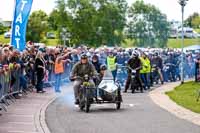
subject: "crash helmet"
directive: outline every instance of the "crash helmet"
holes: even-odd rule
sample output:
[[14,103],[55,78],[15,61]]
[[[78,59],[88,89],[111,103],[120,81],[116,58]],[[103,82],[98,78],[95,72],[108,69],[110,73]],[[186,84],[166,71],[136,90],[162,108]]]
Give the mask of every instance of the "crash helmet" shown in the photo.
[[155,51],[154,56],[158,56],[159,55],[157,51],[156,53]]
[[88,57],[86,53],[82,53],[81,55],[81,59],[88,59]]
[[137,58],[139,56],[137,52],[135,51],[132,52],[132,57],[135,58]]
[[100,66],[100,70],[107,70],[107,66],[104,64]]

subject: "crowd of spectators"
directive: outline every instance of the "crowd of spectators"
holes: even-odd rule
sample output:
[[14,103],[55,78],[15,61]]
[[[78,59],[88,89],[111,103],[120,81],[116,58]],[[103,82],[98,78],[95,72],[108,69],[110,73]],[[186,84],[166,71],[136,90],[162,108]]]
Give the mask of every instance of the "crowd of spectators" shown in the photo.
[[[110,48],[105,46],[98,48],[90,48],[83,45],[76,47],[72,48],[70,47],[58,46],[54,48],[50,48],[45,46],[36,46],[33,44],[28,44],[26,49],[21,52],[13,48],[12,46],[0,44],[0,76],[4,76],[10,71],[10,78],[9,91],[11,91],[13,86],[16,81],[16,78],[13,71],[19,71],[20,88],[23,90],[28,90],[30,86],[36,89],[36,93],[45,93],[44,89],[44,82],[49,82],[56,81],[55,86],[55,91],[60,92],[59,88],[61,83],[61,74],[66,72],[65,77],[67,80],[69,79],[70,71],[75,63],[79,61],[81,53],[86,53],[98,72],[100,71],[100,65],[104,64],[108,64],[108,59],[110,55],[115,58],[115,63],[119,66],[126,66],[127,61],[131,58],[133,51],[138,53],[139,56],[146,55],[150,62],[152,69],[154,63],[161,69],[162,79],[163,82],[172,82],[178,80],[180,80],[181,54],[180,50],[176,49],[168,49],[134,48],[124,49],[126,48],[114,47]],[[198,60],[199,54],[198,50],[191,52],[186,52],[184,56],[184,77],[189,78],[193,77],[195,73],[195,61]],[[64,70],[59,73],[55,73],[55,61],[62,61],[64,66]],[[115,79],[119,79],[117,73],[118,66],[116,70],[112,70]],[[124,79],[126,76],[124,73]],[[148,72],[151,73],[152,71]]]

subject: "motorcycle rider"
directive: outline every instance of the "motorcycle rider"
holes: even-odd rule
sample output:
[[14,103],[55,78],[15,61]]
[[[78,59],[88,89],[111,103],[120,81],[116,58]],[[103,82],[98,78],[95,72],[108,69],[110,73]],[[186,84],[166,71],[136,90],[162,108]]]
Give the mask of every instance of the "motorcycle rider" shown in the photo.
[[162,73],[163,67],[163,61],[161,57],[159,56],[157,52],[153,55],[155,56],[153,57],[151,62],[153,67],[154,66],[157,68],[159,76],[161,83],[162,85],[164,82]]
[[[136,70],[136,78],[135,76],[137,83],[138,81],[138,84],[142,93],[143,93],[143,87],[142,82],[140,76],[140,69],[142,68],[142,64],[140,58],[139,60],[139,56],[138,53],[134,52],[133,52],[132,56],[129,60],[127,64],[128,66],[129,67],[134,70]],[[130,68],[128,71],[128,76],[126,82],[124,93],[126,93],[129,88],[131,81],[131,73],[132,75]]]
[[[98,75],[93,64],[89,62],[87,54],[83,53],[81,56],[81,60],[77,63],[74,66],[72,70],[70,78],[72,81],[75,80],[74,83],[74,92],[75,100],[75,104],[79,104],[79,93],[80,85],[81,85],[83,81],[82,81],[78,78],[77,77],[85,78],[83,77],[86,75],[88,75],[90,77],[94,77]],[[90,83],[93,87],[94,86],[94,82],[91,80],[90,79]]]
[[167,72],[167,81],[170,80],[170,81],[174,81],[175,83],[176,78],[175,80],[175,76],[176,64],[175,66],[176,62],[175,58],[173,54],[174,53],[169,53],[167,58],[165,62],[163,63],[169,67],[169,70]]

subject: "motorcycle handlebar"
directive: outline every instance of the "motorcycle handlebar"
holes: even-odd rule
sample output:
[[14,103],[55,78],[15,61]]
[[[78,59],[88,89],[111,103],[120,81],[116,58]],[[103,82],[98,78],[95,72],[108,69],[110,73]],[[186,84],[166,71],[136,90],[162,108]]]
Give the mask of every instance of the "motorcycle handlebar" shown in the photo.
[[[71,77],[70,80],[73,81],[78,79],[83,80],[84,78],[85,76],[86,78],[86,75],[83,77],[79,76]],[[94,79],[97,79],[99,77],[95,76],[90,77],[88,76],[87,78],[92,79],[90,78]]]

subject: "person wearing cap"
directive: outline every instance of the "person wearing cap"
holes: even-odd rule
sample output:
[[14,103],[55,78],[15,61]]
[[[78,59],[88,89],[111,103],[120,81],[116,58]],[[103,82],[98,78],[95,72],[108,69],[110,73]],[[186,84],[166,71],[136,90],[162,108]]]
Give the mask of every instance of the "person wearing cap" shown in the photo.
[[[136,75],[135,79],[136,77],[136,83],[137,81],[139,86],[137,87],[140,87],[140,91],[143,92],[143,87],[142,82],[140,76],[140,69],[142,68],[142,64],[140,58],[139,60],[139,56],[138,53],[134,52],[133,52],[132,56],[129,60],[127,64],[127,66],[134,70],[136,70]],[[126,81],[124,93],[126,93],[130,86],[131,82],[131,73],[132,75],[130,68],[128,71],[128,76]],[[135,90],[132,90],[132,92],[133,94]]]
[[[89,62],[88,57],[84,52],[81,56],[81,60],[77,63],[76,63],[72,69],[71,75],[70,78],[71,80],[75,80],[74,83],[74,92],[75,100],[75,104],[79,104],[79,92],[80,86],[82,83],[83,82],[79,79],[76,78],[79,77],[84,78],[85,75],[88,75],[89,77],[93,77],[98,75],[93,64]],[[91,79],[90,83],[94,86],[94,83]]]
[[[162,85],[164,83],[163,74],[162,75],[163,67],[163,61],[161,57],[159,56],[158,52],[155,52],[155,53],[151,61],[152,65],[152,66],[156,66],[157,67],[159,76],[161,83]],[[154,81],[154,77],[155,77],[153,73],[152,74],[153,81]]]

